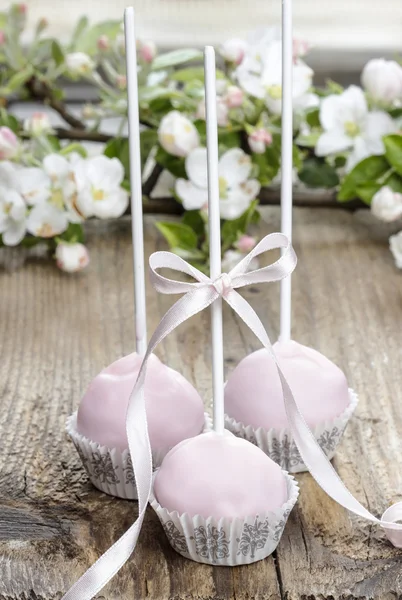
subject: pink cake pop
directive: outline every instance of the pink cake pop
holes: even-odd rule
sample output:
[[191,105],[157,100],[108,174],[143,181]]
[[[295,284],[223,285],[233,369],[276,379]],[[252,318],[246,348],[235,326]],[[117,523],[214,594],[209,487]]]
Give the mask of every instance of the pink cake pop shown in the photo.
[[[317,351],[291,340],[291,276],[281,281],[281,329],[280,341],[273,346],[280,366],[286,376],[303,416],[326,454],[331,458],[348,421],[357,403],[357,397],[348,387],[345,375],[337,366]],[[279,377],[273,359],[267,351],[261,350],[251,354],[241,361],[229,378],[225,390],[226,425],[231,431],[252,440],[285,468],[293,472],[306,470],[287,427],[287,420]],[[283,10],[282,29],[282,143],[281,230],[290,240],[292,235],[292,171],[293,121],[292,84],[293,50],[291,2]]]
[[[259,449],[247,441],[235,437],[224,430],[223,377],[222,298],[218,297],[211,305],[212,361],[214,424],[214,431],[186,440],[173,448],[165,457],[155,476],[151,503],[163,525],[170,542],[174,549],[183,555],[199,562],[223,565],[247,564],[268,556],[276,547],[290,511],[297,499],[298,491],[296,484],[286,473]],[[205,51],[205,66],[207,125],[207,161],[208,165],[209,221],[211,280],[218,281],[221,275],[221,257],[219,195],[217,166],[218,151],[216,117],[215,71],[215,58],[213,48],[209,47]]]
[[[95,377],[81,401],[77,415],[70,418],[67,427],[94,485],[106,493],[126,498],[136,498],[137,494],[125,427],[127,407],[147,347],[146,334],[146,301],[145,288],[141,168],[137,67],[133,20],[129,18],[129,26],[132,30],[126,41],[129,122],[131,195],[135,308],[137,352],[115,361]],[[150,359],[145,385],[147,419],[154,466],[158,466],[164,455],[177,443],[187,438],[201,433],[209,422],[205,419],[202,399],[194,388],[182,375],[165,365],[154,354]]]

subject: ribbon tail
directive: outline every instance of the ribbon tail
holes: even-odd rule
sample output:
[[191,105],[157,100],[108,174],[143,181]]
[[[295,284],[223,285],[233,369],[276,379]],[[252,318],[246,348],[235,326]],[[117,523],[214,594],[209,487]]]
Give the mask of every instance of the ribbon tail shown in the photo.
[[346,487],[317,442],[307,424],[301,412],[285,377],[280,368],[267,333],[260,319],[248,302],[233,289],[225,298],[228,303],[249,327],[274,359],[278,372],[283,392],[284,402],[291,432],[294,440],[302,458],[309,471],[318,484],[332,499],[351,512],[355,514],[389,529],[401,531],[402,525],[395,523],[391,523],[379,519],[370,513],[351,493]]
[[126,420],[126,428],[129,447],[138,494],[138,517],[134,523],[116,543],[94,563],[63,597],[62,600],[91,600],[114,576],[130,557],[136,546],[148,503],[152,486],[152,455],[149,440],[145,406],[144,387],[148,359],[158,344],[174,329],[186,320],[201,311],[208,306],[219,296],[212,286],[207,286],[203,288],[195,288],[177,301],[162,318],[149,343],[136,383],[130,396]]

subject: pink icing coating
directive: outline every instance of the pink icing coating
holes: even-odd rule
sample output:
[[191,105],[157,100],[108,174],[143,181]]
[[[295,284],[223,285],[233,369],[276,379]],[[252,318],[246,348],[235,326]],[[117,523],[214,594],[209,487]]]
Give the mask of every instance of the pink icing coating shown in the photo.
[[[312,427],[338,416],[345,410],[349,403],[348,385],[344,373],[333,363],[319,352],[294,341],[274,343],[274,350],[280,366],[283,371],[307,424]],[[242,360],[229,377],[225,389],[225,412],[237,421],[255,428],[262,427],[266,429],[275,428],[279,429],[288,427],[281,386],[275,364],[267,350],[263,349],[250,354]]]
[[[149,357],[145,386],[145,396],[150,442],[153,450],[167,450],[186,438],[199,434],[204,427],[204,409],[202,400],[195,388],[179,373],[163,364],[154,354]],[[139,355],[133,353],[114,362],[98,374],[92,381],[79,406],[77,417],[77,431],[92,441],[105,446],[123,451],[128,447],[125,425],[125,419],[129,398],[137,378],[142,359]]]
[[219,435],[212,431],[184,441],[172,449],[166,456],[155,477],[154,486],[154,494],[160,505],[171,512],[176,511],[180,514],[187,513],[191,516],[201,515],[205,518],[211,516],[217,519],[224,517],[231,518],[262,514],[280,507],[288,500],[286,481],[280,467],[276,464],[257,447],[243,439],[235,437],[227,432],[223,435]]

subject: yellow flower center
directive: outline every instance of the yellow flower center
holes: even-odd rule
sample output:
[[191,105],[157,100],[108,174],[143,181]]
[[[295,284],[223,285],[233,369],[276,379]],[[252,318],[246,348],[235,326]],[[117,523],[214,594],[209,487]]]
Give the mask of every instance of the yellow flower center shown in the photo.
[[60,209],[64,209],[64,199],[62,190],[60,188],[52,190],[52,195],[50,200],[53,205]]
[[274,85],[272,85],[268,87],[268,93],[271,97],[272,99],[277,100],[281,99],[282,95],[282,86],[278,84]]
[[100,201],[104,200],[105,196],[105,194],[103,190],[99,189],[94,189],[93,192],[93,199],[96,201]]
[[165,133],[161,135],[161,139],[164,144],[168,146],[169,146],[175,143],[175,137],[173,134]]
[[43,223],[41,227],[36,231],[36,235],[39,237],[52,237],[54,234],[53,229],[51,225],[47,223]]
[[10,214],[12,207],[12,203],[5,203],[3,207],[3,210],[6,215]]
[[358,125],[355,122],[351,121],[347,121],[344,125],[344,129],[346,134],[350,137],[355,137],[360,134],[360,129]]
[[225,178],[221,177],[219,177],[219,195],[221,199],[223,199],[227,198],[227,182]]

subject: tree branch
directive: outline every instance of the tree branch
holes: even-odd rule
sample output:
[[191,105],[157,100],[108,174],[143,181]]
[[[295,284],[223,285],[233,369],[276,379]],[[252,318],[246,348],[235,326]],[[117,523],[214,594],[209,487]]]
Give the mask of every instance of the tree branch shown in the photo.
[[50,88],[44,83],[39,81],[34,77],[33,77],[27,81],[26,86],[32,97],[47,104],[61,116],[65,122],[69,124],[72,127],[79,130],[85,130],[85,124],[69,112],[66,107],[65,104],[55,98]]
[[155,165],[149,177],[145,182],[143,185],[143,194],[149,198],[163,170],[163,168],[159,163],[155,163]]
[[57,137],[62,140],[85,141],[106,143],[115,137],[107,134],[99,133],[100,132],[78,129],[67,129],[58,127],[54,129]]

